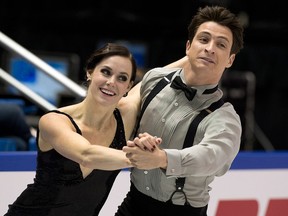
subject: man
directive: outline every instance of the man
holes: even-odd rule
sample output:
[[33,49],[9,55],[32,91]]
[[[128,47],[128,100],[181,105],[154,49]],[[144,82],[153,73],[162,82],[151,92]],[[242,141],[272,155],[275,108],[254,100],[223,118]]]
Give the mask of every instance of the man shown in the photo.
[[[221,104],[222,91],[218,88],[218,84],[225,69],[231,67],[236,55],[243,46],[243,28],[235,15],[225,8],[217,6],[208,6],[199,9],[188,27],[188,40],[186,44],[186,57],[164,68],[155,68],[146,73],[141,83],[140,93],[143,113],[137,133],[138,137],[145,137],[145,131],[163,139],[159,147],[148,140],[140,142],[139,138],[129,141],[127,146],[122,149],[136,168],[131,168],[131,188],[115,215],[123,215],[128,216],[157,215],[206,216],[209,199],[210,184],[216,176],[223,176],[229,169],[240,148],[241,131],[242,133],[240,118],[230,103]],[[166,84],[154,96],[148,95],[161,79],[168,74],[171,76],[166,79]],[[208,114],[197,122],[192,122],[203,109]],[[180,90],[180,85],[189,86],[189,90]],[[137,93],[138,86],[128,94]],[[145,109],[147,99],[151,100]],[[172,68],[180,64],[182,68]]]

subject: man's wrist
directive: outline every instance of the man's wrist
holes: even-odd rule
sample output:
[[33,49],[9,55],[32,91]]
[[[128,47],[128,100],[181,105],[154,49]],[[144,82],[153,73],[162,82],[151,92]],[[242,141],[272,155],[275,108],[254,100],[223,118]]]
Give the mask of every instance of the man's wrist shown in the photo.
[[165,151],[163,150],[159,151],[161,152],[161,157],[160,168],[165,169],[166,170],[168,162],[167,161],[167,155]]

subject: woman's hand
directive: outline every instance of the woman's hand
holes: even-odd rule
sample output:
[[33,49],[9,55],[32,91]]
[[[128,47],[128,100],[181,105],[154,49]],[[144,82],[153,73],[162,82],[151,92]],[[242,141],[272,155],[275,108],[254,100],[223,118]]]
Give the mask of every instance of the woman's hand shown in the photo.
[[163,139],[147,134],[149,133],[144,133],[138,135],[140,136],[136,138],[132,141],[128,141],[126,146],[123,147],[123,151],[126,153],[126,157],[130,160],[133,166],[138,168],[141,169],[151,169],[158,168],[160,167],[165,169],[167,165],[166,151],[159,149],[159,144],[161,144],[162,140]]
[[133,141],[129,141],[127,142],[127,146],[132,147],[136,146],[143,150],[148,150],[152,152],[155,150],[156,146],[160,145],[162,143],[162,139],[157,137],[158,136],[153,136],[145,132],[146,133],[140,133]]

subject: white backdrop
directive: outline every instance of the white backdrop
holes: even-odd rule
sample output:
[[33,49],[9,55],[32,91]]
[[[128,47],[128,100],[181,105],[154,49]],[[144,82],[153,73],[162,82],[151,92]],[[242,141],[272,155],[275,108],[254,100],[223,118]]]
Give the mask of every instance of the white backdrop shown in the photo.
[[[250,216],[266,216],[267,206],[270,199],[283,199],[288,201],[288,169],[239,169],[231,170],[225,175],[215,179],[212,185],[211,198],[208,210],[208,216],[216,216],[216,211],[220,200],[253,200],[257,202],[258,206],[258,213]],[[7,210],[9,203],[13,202],[23,189],[26,188],[26,185],[32,182],[35,172],[6,171],[4,172],[0,172],[0,215],[4,215]],[[117,178],[106,203],[99,216],[113,216],[118,206],[121,203],[129,188],[129,171],[121,171]],[[281,215],[278,213],[273,214],[273,216],[288,216],[288,204],[284,213]],[[235,215],[235,208],[230,216]]]

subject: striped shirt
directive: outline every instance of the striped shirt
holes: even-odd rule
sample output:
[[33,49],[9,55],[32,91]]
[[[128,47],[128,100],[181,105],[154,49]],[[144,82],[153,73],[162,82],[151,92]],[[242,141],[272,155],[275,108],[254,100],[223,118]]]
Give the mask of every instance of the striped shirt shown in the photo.
[[[240,148],[241,136],[242,131],[240,118],[230,103],[226,102],[223,106],[216,110],[201,121],[198,127],[193,144],[188,148],[182,149],[186,134],[191,122],[199,112],[221,98],[223,94],[219,88],[214,92],[210,94],[202,94],[207,89],[211,89],[217,85],[196,86],[197,91],[196,95],[192,101],[187,100],[183,91],[172,89],[169,83],[155,96],[146,109],[141,120],[138,132],[147,132],[151,134],[162,138],[162,144],[159,146],[166,151],[167,157],[168,165],[166,170],[160,169],[144,170],[140,170],[136,168],[131,168],[131,180],[139,191],[151,197],[160,201],[167,201],[175,190],[175,178],[180,177],[186,177],[184,191],[190,204],[194,207],[202,207],[208,204],[209,198],[210,184],[216,176],[224,175],[229,169]],[[142,103],[160,79],[173,71],[177,70],[172,79],[176,76],[183,76],[182,69],[160,68],[154,68],[146,73],[142,80],[141,93]],[[183,205],[185,201],[185,196],[181,193],[176,193],[173,197],[173,203],[179,205]]]

